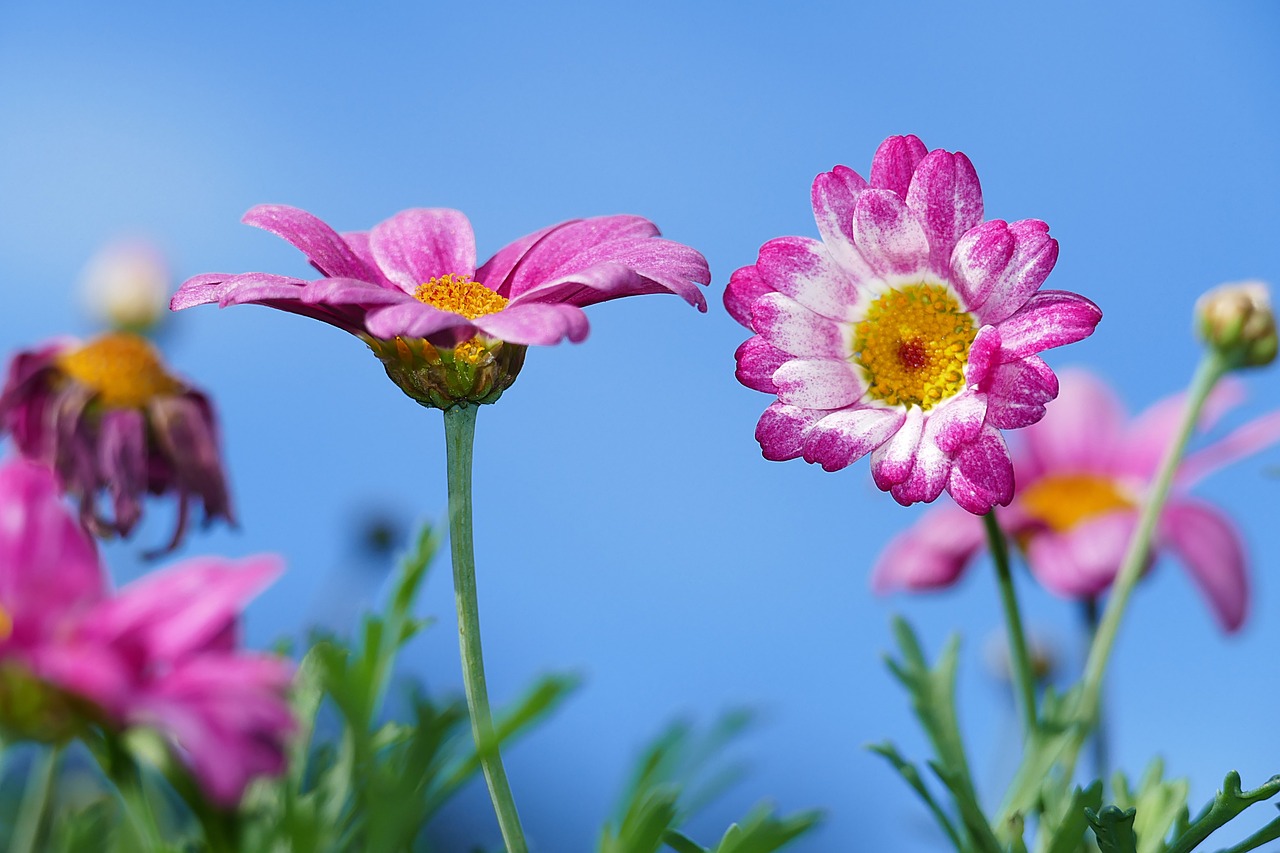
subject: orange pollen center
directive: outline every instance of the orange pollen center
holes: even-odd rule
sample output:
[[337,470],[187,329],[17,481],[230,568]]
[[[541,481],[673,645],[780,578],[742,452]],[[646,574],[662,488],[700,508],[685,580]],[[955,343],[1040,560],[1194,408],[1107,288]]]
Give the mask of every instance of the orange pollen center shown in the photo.
[[418,287],[414,293],[415,298],[428,305],[460,315],[470,320],[502,310],[507,305],[508,300],[467,275],[448,274],[440,277],[434,277]]
[[1118,510],[1136,508],[1136,502],[1121,490],[1114,480],[1101,475],[1091,474],[1064,474],[1047,476],[1032,484],[1021,492],[1019,500],[1027,514],[1040,521],[1056,532],[1067,532],[1084,521]]
[[144,408],[153,398],[179,393],[183,384],[167,373],[158,353],[146,339],[132,333],[110,333],[100,337],[82,347],[59,355],[56,360],[57,367],[68,377],[94,391],[100,404],[114,408]]
[[13,623],[12,616],[6,608],[0,605],[0,642],[6,641],[12,636],[13,630]]

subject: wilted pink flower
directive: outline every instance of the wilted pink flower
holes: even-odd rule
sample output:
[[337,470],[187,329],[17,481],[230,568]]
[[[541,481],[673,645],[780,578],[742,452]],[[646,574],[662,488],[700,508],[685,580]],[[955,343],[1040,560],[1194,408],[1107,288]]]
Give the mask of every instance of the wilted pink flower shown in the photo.
[[[143,495],[177,493],[178,520],[166,551],[175,549],[185,534],[191,497],[201,500],[206,525],[219,518],[234,522],[218,446],[217,426],[212,404],[204,394],[169,373],[153,345],[138,335],[120,332],[104,335],[88,343],[65,341],[18,353],[11,362],[0,398],[0,434],[9,433],[21,454],[54,468],[66,493],[78,499],[81,521],[98,536],[129,535],[141,517]],[[103,513],[99,494],[105,492],[111,503],[111,516]]]
[[[1120,402],[1100,380],[1084,371],[1065,371],[1061,378],[1061,394],[1046,419],[1025,431],[1013,457],[1020,488],[1008,510],[1000,514],[1000,524],[1022,549],[1032,574],[1051,591],[1070,598],[1093,598],[1113,582],[1137,521],[1139,506],[1182,417],[1184,401],[1180,395],[1162,401],[1128,423]],[[1174,490],[1163,511],[1157,532],[1156,550],[1170,550],[1184,563],[1226,631],[1236,630],[1246,617],[1249,587],[1243,543],[1232,522],[1217,509],[1185,494],[1204,475],[1280,439],[1280,412],[1273,412],[1242,426],[1221,441],[1186,456],[1178,470]],[[917,524],[894,539],[883,552],[872,574],[877,590],[939,588],[953,583],[986,541],[982,522],[952,506],[930,510]],[[1211,397],[1203,428],[1239,399],[1238,386],[1227,384]]]
[[815,178],[811,198],[821,240],[786,236],[765,243],[755,264],[735,271],[723,298],[730,314],[757,334],[737,349],[737,375],[743,385],[778,396],[760,419],[755,435],[767,460],[801,458],[835,472],[869,453],[874,481],[902,504],[935,500],[945,488],[965,510],[981,514],[1013,497],[1013,472],[1001,430],[1025,427],[1039,420],[1058,390],[1056,377],[1037,353],[1088,337],[1102,315],[1092,302],[1071,292],[1039,290],[1057,259],[1058,246],[1041,220],[983,221],[983,198],[976,173],[965,154],[927,149],[916,136],[887,138],[874,155],[869,182],[843,165]]
[[520,238],[477,267],[474,234],[465,215],[450,209],[409,209],[365,231],[340,234],[306,211],[279,205],[261,205],[249,210],[242,221],[280,236],[304,252],[323,278],[311,281],[268,273],[204,274],[185,281],[170,303],[174,310],[207,303],[256,303],[315,318],[362,337],[382,360],[393,380],[420,403],[445,409],[455,402],[492,402],[515,380],[527,345],[583,340],[589,332],[584,306],[625,296],[669,291],[705,312],[705,299],[698,286],[711,280],[704,257],[685,245],[657,238],[658,228],[642,217],[618,215],[565,222]]
[[251,778],[284,770],[284,741],[294,725],[285,697],[292,668],[280,658],[237,648],[237,618],[245,603],[281,571],[276,557],[255,557],[236,562],[214,558],[195,559],[152,574],[111,594],[93,544],[61,504],[55,478],[45,467],[21,459],[0,463],[0,717],[7,726],[29,736],[61,740],[92,724],[120,730],[135,726],[150,726],[167,737],[212,801],[234,807]]

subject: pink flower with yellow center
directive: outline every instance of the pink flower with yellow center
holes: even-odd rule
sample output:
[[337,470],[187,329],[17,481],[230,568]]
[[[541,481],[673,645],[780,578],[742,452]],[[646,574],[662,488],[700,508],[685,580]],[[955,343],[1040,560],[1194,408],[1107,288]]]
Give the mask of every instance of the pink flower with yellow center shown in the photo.
[[[1099,379],[1083,371],[1064,371],[1060,395],[1048,417],[1021,433],[1023,440],[1015,450],[1014,465],[1020,485],[1017,496],[998,520],[1020,547],[1034,576],[1051,591],[1069,598],[1085,599],[1099,596],[1113,581],[1137,522],[1138,508],[1177,429],[1184,405],[1181,395],[1161,401],[1128,423],[1120,402]],[[1174,493],[1163,509],[1157,531],[1156,550],[1169,550],[1181,559],[1226,631],[1238,629],[1247,614],[1249,587],[1244,545],[1233,523],[1217,509],[1185,494],[1204,475],[1280,439],[1280,412],[1271,412],[1239,428],[1217,443],[1187,455],[1178,470]],[[872,574],[877,590],[939,588],[952,584],[987,541],[981,521],[953,507],[938,507],[893,540],[883,552]],[[1239,399],[1238,385],[1228,383],[1212,395],[1202,427],[1206,427]]]
[[[129,536],[141,517],[143,495],[177,493],[178,520],[166,550],[174,550],[184,537],[192,497],[202,502],[205,524],[219,518],[234,523],[218,442],[218,431],[213,407],[206,395],[169,373],[158,352],[145,338],[128,332],[113,332],[84,344],[67,340],[17,354],[10,364],[7,379],[0,393],[0,434],[9,433],[22,456],[42,462],[55,470],[66,492],[79,500],[81,521],[98,536]],[[111,505],[111,515],[104,514],[100,499],[104,492]]]
[[300,249],[323,277],[312,281],[267,273],[203,274],[186,281],[170,302],[174,311],[200,304],[260,304],[318,319],[361,337],[378,356],[397,385],[421,404],[443,409],[460,402],[493,403],[518,375],[527,346],[583,341],[589,332],[584,306],[621,297],[654,293],[674,293],[704,312],[707,304],[699,286],[709,283],[710,273],[702,255],[687,246],[659,238],[657,226],[642,217],[621,215],[563,222],[520,238],[478,266],[472,226],[462,212],[446,209],[411,209],[400,212],[367,232],[339,233],[306,211],[279,205],[261,205],[249,210],[242,221],[276,234]]
[[0,463],[0,724],[21,736],[60,742],[98,725],[117,732],[136,726],[150,727],[163,734],[210,799],[224,807],[235,806],[252,777],[283,772],[285,741],[295,725],[285,697],[293,670],[283,659],[238,649],[238,616],[246,602],[280,573],[278,559],[257,556],[237,562],[215,558],[196,558],[152,574],[112,594],[93,543],[62,505],[56,479],[46,467],[24,460]]
[[916,136],[889,137],[875,153],[868,181],[843,165],[815,178],[811,198],[821,240],[786,236],[765,243],[755,264],[735,271],[723,298],[730,314],[756,334],[737,349],[737,376],[745,386],[778,396],[760,419],[755,435],[767,460],[802,458],[834,472],[870,453],[874,481],[902,504],[935,500],[944,489],[966,510],[980,514],[1013,499],[1013,471],[1001,430],[1025,427],[1039,420],[1058,391],[1056,377],[1038,353],[1088,337],[1102,315],[1096,305],[1075,293],[1039,290],[1057,259],[1058,247],[1043,221],[983,221],[983,199],[977,175],[965,154],[927,149]]

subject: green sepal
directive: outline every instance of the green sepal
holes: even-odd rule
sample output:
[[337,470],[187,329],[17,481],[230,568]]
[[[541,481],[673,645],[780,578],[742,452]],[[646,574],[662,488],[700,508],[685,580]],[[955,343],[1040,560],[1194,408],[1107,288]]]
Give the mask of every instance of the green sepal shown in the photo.
[[1133,828],[1135,813],[1133,809],[1123,810],[1113,805],[1107,805],[1098,812],[1090,808],[1085,808],[1085,815],[1094,832],[1101,853],[1137,853],[1137,839]]

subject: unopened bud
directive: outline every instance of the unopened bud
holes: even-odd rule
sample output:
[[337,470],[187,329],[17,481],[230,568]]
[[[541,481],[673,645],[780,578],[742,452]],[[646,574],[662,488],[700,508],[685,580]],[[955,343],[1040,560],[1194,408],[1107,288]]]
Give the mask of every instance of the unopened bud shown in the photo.
[[114,330],[144,333],[152,329],[167,315],[171,284],[169,269],[162,254],[155,246],[143,240],[121,240],[107,245],[91,258],[81,276],[81,286],[85,303],[98,320]]
[[1264,366],[1276,359],[1278,344],[1276,324],[1267,286],[1258,280],[1220,285],[1202,295],[1196,304],[1196,316],[1199,333],[1206,343],[1228,358],[1234,367]]

